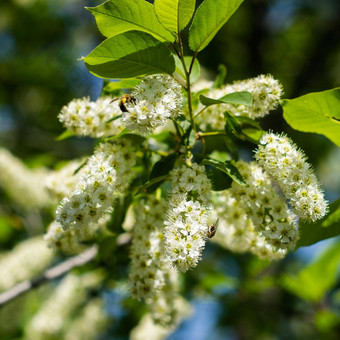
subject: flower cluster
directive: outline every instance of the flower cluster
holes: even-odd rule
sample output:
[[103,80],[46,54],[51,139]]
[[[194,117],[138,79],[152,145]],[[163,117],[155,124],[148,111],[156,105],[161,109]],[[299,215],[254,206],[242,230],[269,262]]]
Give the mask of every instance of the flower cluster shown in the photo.
[[248,163],[239,160],[236,164],[243,178],[244,178],[248,186],[242,186],[233,181],[231,193],[238,201],[242,209],[246,212],[247,216],[251,219],[255,229],[268,243],[278,249],[288,250],[294,247],[298,238],[297,224],[295,216],[290,210],[282,197],[277,192],[271,181],[270,177],[263,171],[261,167],[254,162]]
[[172,263],[180,270],[184,272],[191,268],[195,267],[201,258],[201,254],[204,248],[207,236],[208,221],[208,217],[210,210],[209,201],[211,189],[211,184],[204,172],[204,167],[194,163],[190,166],[185,165],[172,171],[171,176],[172,191],[169,200],[168,211],[164,229],[165,245],[166,252]]
[[99,334],[105,329],[108,324],[109,318],[105,311],[105,307],[103,301],[99,298],[95,298],[90,301],[83,309],[78,317],[73,321],[72,321],[64,335],[64,340],[93,340],[97,339]]
[[[130,336],[130,340],[142,340],[146,339],[151,340],[161,340],[165,339],[176,329],[183,319],[189,317],[192,312],[192,309],[189,303],[181,297],[179,296],[172,300],[171,301],[171,306],[174,306],[174,310],[170,310],[172,313],[172,318],[174,321],[171,327],[164,327],[154,322],[153,317],[149,314],[144,315],[138,325],[131,331]],[[164,305],[168,313],[169,309]]]
[[321,189],[315,175],[310,166],[306,161],[306,157],[302,151],[298,149],[288,137],[284,135],[279,135],[272,133],[265,133],[262,137],[258,148],[255,155],[257,161],[272,177],[278,184],[285,195],[290,201],[295,213],[302,219],[310,221],[315,221],[325,215],[327,211],[327,204]]
[[88,226],[84,226],[82,229],[74,228],[70,228],[65,230],[57,221],[53,221],[47,228],[47,232],[44,236],[44,239],[47,243],[49,247],[56,250],[60,250],[68,254],[77,254],[84,251],[88,248],[88,242],[94,239],[97,231],[105,226],[110,219],[110,215],[106,214],[99,220],[97,224],[92,224]]
[[18,283],[31,278],[42,272],[43,270],[47,268],[54,258],[54,252],[48,248],[43,238],[39,236],[37,237],[31,238],[18,244],[11,252],[5,254],[1,254],[0,261],[0,291],[4,291],[12,287]]
[[127,103],[126,107],[128,112],[123,112],[122,120],[126,127],[132,130],[136,130],[142,134],[147,134],[153,132],[157,127],[165,125],[168,119],[176,117],[180,111],[183,99],[180,85],[167,75],[153,75],[144,78],[142,81],[131,94],[136,100],[136,103]]
[[124,139],[114,144],[108,143],[100,144],[96,149],[94,153],[88,160],[87,164],[82,169],[81,175],[74,191],[69,195],[63,199],[58,207],[56,221],[60,223],[64,230],[71,228],[76,228],[82,230],[97,224],[103,216],[106,211],[112,207],[115,193],[122,191],[126,188],[133,173],[132,167],[135,163],[135,155],[131,150],[131,146],[129,142]]
[[77,276],[73,274],[69,274],[65,277],[52,294],[43,304],[36,315],[32,319],[26,328],[26,339],[33,340],[60,339],[61,335],[66,323],[76,310],[78,309],[86,302],[88,290],[98,286],[101,280],[101,275],[95,272],[92,272]]
[[20,206],[25,209],[39,208],[48,206],[50,203],[49,197],[41,179],[45,177],[47,173],[47,171],[43,169],[36,169],[32,170],[27,168],[23,162],[14,156],[7,150],[0,148],[0,187]]
[[253,98],[252,106],[227,104],[215,105],[207,108],[201,115],[201,120],[203,125],[209,124],[214,129],[220,130],[224,129],[225,121],[224,112],[227,111],[236,116],[246,116],[253,119],[263,117],[276,108],[283,93],[282,85],[270,75],[261,75],[257,77],[241,81],[234,82],[233,84],[225,86],[219,89],[213,89],[208,93],[208,97],[218,99],[228,94],[235,92],[247,91],[251,93]]
[[164,254],[163,227],[163,221],[167,206],[164,199],[158,199],[151,194],[147,199],[142,199],[134,209],[136,220],[131,249],[130,255],[131,259],[130,279],[132,295],[137,298],[143,298],[149,301],[154,295],[158,295],[160,291],[165,285],[165,275],[170,270],[170,263],[168,259]]
[[122,129],[122,124],[120,119],[113,119],[120,116],[121,112],[117,102],[112,102],[112,97],[98,98],[94,103],[87,97],[80,99],[74,99],[67,105],[62,108],[58,118],[68,130],[77,135],[90,136],[95,138],[118,134]]
[[213,239],[213,241],[226,248],[238,253],[250,252],[262,259],[276,260],[285,256],[287,252],[287,249],[277,248],[272,245],[262,236],[256,231],[253,223],[245,211],[241,206],[240,202],[233,196],[229,190],[226,190],[214,195],[213,199],[214,203],[214,214],[216,219],[219,219],[218,231]]

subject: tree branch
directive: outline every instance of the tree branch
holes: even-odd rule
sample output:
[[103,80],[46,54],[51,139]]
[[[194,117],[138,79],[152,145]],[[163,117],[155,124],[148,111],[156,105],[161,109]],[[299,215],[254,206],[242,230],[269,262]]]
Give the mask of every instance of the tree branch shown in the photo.
[[98,252],[98,247],[95,245],[80,254],[70,258],[63,262],[45,271],[42,276],[34,279],[24,281],[18,284],[9,290],[0,294],[0,306],[2,306],[23,294],[24,293],[46,282],[57,278],[72,270],[74,268],[80,266],[89,262],[94,259]]

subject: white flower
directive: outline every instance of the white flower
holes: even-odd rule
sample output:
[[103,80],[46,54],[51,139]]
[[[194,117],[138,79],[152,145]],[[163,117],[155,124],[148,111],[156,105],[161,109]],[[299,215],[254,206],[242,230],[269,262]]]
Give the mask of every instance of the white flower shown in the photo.
[[142,81],[131,94],[136,99],[136,103],[127,103],[126,106],[128,112],[123,112],[123,116],[122,119],[126,127],[132,130],[136,130],[142,134],[147,134],[153,132],[157,127],[165,125],[168,119],[175,118],[181,109],[183,98],[180,85],[173,80],[169,75],[153,75],[145,77]]
[[289,199],[294,211],[301,219],[313,222],[323,217],[327,211],[327,204],[322,191],[315,175],[307,161],[306,157],[302,151],[297,149],[293,142],[285,135],[279,135],[272,133],[268,133],[262,136],[260,143],[255,155],[257,161],[273,178],[278,184],[285,195]]
[[166,283],[165,278],[166,273],[170,270],[170,262],[164,253],[163,228],[163,222],[167,206],[164,199],[157,200],[153,195],[145,199],[140,200],[134,210],[136,218],[135,228],[133,238],[130,255],[131,259],[130,278],[132,296],[139,298],[145,298],[147,301],[155,295],[157,295]]
[[7,149],[0,148],[0,186],[9,196],[13,201],[25,209],[30,209],[46,207],[51,203],[49,199],[48,193],[44,185],[44,178],[48,173],[46,169],[37,169],[31,170],[19,159],[12,155]]
[[131,149],[131,145],[128,141],[122,140],[118,140],[115,144],[107,143],[100,144],[96,149],[93,156],[91,156],[86,164],[81,170],[78,181],[73,192],[62,200],[57,208],[56,217],[57,222],[61,224],[64,230],[71,228],[83,229],[96,225],[100,219],[112,206],[116,195],[127,188],[133,174],[132,166],[135,164],[135,155]]
[[260,75],[260,76],[253,78],[235,82],[233,84],[227,85],[219,89],[213,89],[206,95],[211,98],[218,99],[228,94],[235,92],[247,91],[251,93],[253,98],[253,103],[251,106],[228,104],[213,105],[202,112],[199,119],[202,121],[203,127],[210,126],[212,129],[223,130],[225,123],[224,112],[227,111],[236,116],[246,116],[254,119],[263,117],[268,114],[272,110],[276,108],[279,102],[283,92],[282,85],[270,75]]
[[[219,220],[218,228],[215,237],[211,240],[234,252],[242,253],[246,252],[250,252],[262,259],[275,260],[282,258],[287,254],[288,250],[275,247],[268,242],[260,233],[256,231],[252,219],[247,214],[245,210],[241,207],[242,203],[234,197],[229,190],[226,190],[214,195],[213,199],[214,203],[214,218]],[[280,237],[282,235],[276,235],[276,237]]]
[[41,236],[36,236],[38,237],[31,238],[18,244],[10,252],[1,254],[0,263],[0,291],[4,291],[11,288],[16,284],[25,280],[32,278],[48,267],[53,259],[55,254],[52,250],[48,248],[46,243]]
[[188,201],[184,197],[182,201],[174,203],[170,199],[170,204],[174,205],[169,207],[167,220],[164,222],[165,226],[164,233],[166,254],[170,259],[173,265],[183,272],[196,266],[201,258],[201,254],[204,248],[207,235],[208,210],[197,201]]
[[60,283],[52,294],[43,304],[26,327],[26,335],[25,339],[34,340],[60,339],[63,328],[72,315],[84,304],[87,298],[87,291],[92,288],[97,287],[101,281],[101,277],[95,271],[78,276],[69,273]]
[[278,249],[290,250],[294,247],[298,238],[297,224],[295,216],[289,209],[283,198],[280,197],[273,186],[270,178],[255,162],[247,163],[239,160],[236,164],[240,172],[248,186],[242,186],[234,182],[230,191],[233,196],[237,199],[241,207],[252,221],[255,231],[265,238],[266,242]]
[[122,131],[122,124],[120,119],[112,119],[121,115],[121,112],[118,105],[118,102],[112,102],[112,97],[98,98],[94,103],[87,97],[84,98],[72,100],[69,104],[63,107],[58,117],[59,119],[67,129],[77,135],[81,135],[93,137],[103,137],[111,135],[115,135]]

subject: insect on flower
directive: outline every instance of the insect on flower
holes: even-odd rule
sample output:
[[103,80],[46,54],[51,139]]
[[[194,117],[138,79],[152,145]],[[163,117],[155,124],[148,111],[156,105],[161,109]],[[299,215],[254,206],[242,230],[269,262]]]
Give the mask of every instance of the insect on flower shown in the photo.
[[126,104],[133,103],[131,104],[136,105],[137,103],[137,99],[131,95],[130,94],[126,94],[121,97],[114,98],[110,103],[115,102],[113,101],[119,100],[119,107],[122,112],[129,112],[126,106],[124,105]]
[[207,237],[210,238],[214,237],[217,231],[218,225],[219,223],[219,219],[217,219],[215,223],[209,226],[208,225]]

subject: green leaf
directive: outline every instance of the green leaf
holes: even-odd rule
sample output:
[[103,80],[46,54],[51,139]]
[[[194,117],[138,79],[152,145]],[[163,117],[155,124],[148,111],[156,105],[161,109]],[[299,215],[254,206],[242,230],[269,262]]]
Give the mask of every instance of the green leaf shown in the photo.
[[173,33],[178,34],[187,26],[194,12],[195,8],[195,0],[155,0],[154,4],[155,10],[156,15],[160,23],[169,31]]
[[311,264],[307,266],[302,270],[299,273],[296,278],[290,275],[284,275],[281,280],[281,285],[286,289],[306,300],[316,302],[320,301],[324,296],[335,284],[337,279],[340,260],[340,254],[339,250],[340,244],[340,240],[329,247]]
[[131,193],[129,193],[125,196],[126,197],[122,196],[116,198],[114,204],[114,209],[112,215],[112,223],[108,223],[108,229],[114,232],[120,232],[121,228],[126,216],[126,214],[131,203],[132,203],[133,197]]
[[246,91],[242,91],[240,92],[234,92],[226,95],[218,99],[215,99],[207,97],[203,95],[200,95],[200,100],[203,105],[208,106],[219,104],[227,103],[230,104],[242,105],[251,106],[252,104],[252,94]]
[[189,32],[189,45],[192,51],[198,52],[202,50],[206,47],[216,34],[232,15],[237,9],[244,0],[205,0],[199,7],[196,12],[191,26]]
[[232,115],[227,112],[224,113],[226,119],[225,130],[228,136],[229,135],[237,135],[241,134],[242,130],[236,118]]
[[110,0],[112,1],[107,1],[96,7],[86,7],[95,17],[100,32],[106,37],[110,37],[129,31],[135,30],[145,32],[150,34],[158,40],[173,42],[174,38],[171,33],[166,30],[159,22],[156,17],[153,5],[143,0]]
[[[194,82],[199,78],[200,74],[200,66],[198,61],[197,58],[196,58],[194,62],[190,76],[190,80],[192,84]],[[175,56],[176,72],[178,73],[185,79],[186,77],[183,65],[181,61],[178,57],[179,56]],[[188,70],[189,68],[191,63],[192,57],[188,56],[185,56],[184,59]]]
[[324,218],[320,220],[316,223],[311,224],[305,223],[300,223],[299,228],[300,238],[297,244],[296,249],[300,247],[308,246],[323,240],[340,235],[340,198],[332,203],[329,208],[329,213]]
[[54,139],[57,141],[62,141],[64,140],[72,137],[76,135],[72,132],[68,130],[66,130]]
[[285,99],[282,104],[283,110],[283,116],[287,123],[295,129],[300,131],[317,133],[325,136],[338,146],[340,147],[340,88],[334,88],[336,89],[328,90],[323,92],[311,93],[291,100]]
[[[153,179],[161,177],[165,175],[167,176],[169,173],[173,168],[178,157],[178,153],[174,153],[162,158],[157,162],[154,165],[151,171],[149,181],[152,181]],[[164,180],[162,180],[152,185],[148,186],[147,191],[149,193],[153,192],[155,190],[161,185]]]
[[176,160],[178,157],[178,153],[174,153],[162,158],[157,162],[154,165],[152,170],[150,174],[150,181],[154,178],[168,174],[173,168]]
[[229,161],[224,162],[220,162],[212,159],[204,159],[200,164],[212,166],[228,175],[233,181],[240,185],[244,186],[247,184],[246,183],[236,167]]
[[261,138],[264,132],[265,131],[257,129],[251,128],[244,128],[246,129],[242,129],[242,133],[246,140],[255,144],[259,144]]
[[206,174],[210,181],[212,185],[212,190],[216,191],[220,191],[225,190],[231,187],[232,181],[232,179],[225,173],[215,168],[211,168],[206,171]]
[[[165,180],[168,178],[168,175],[164,175],[162,176],[161,176],[154,178],[153,179],[148,181],[143,185],[138,188],[135,194],[136,195],[143,193],[144,193],[148,192],[148,188],[155,185],[159,183],[159,185]],[[151,187],[150,191],[152,189]]]
[[103,91],[108,92],[114,92],[117,90],[133,88],[141,83],[141,79],[133,78],[130,79],[125,79],[118,81],[111,82],[106,85],[103,90]]
[[261,130],[261,127],[259,122],[246,116],[236,116],[235,118],[241,123],[252,126],[257,129],[260,130]]
[[130,31],[107,39],[94,49],[88,56],[84,58],[85,64],[89,71],[96,76],[104,78],[130,78],[138,76],[160,73],[165,73],[172,74],[175,69],[175,64],[174,59],[166,45],[160,42],[147,33],[135,31]]

